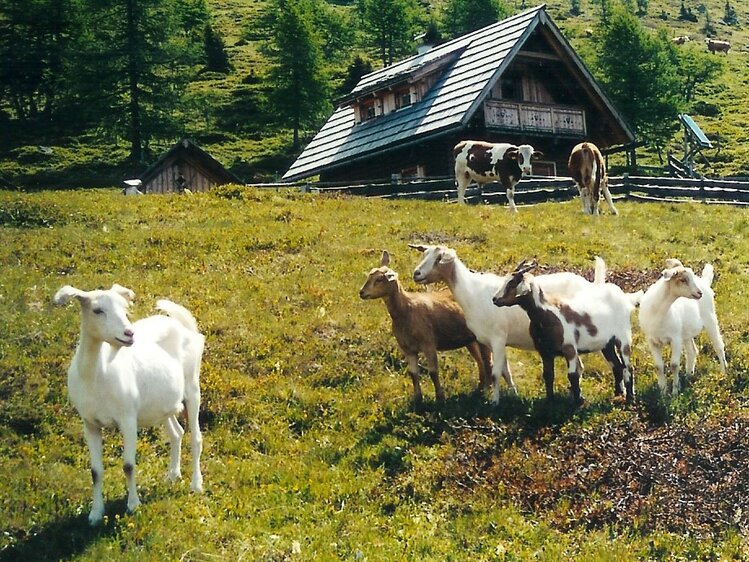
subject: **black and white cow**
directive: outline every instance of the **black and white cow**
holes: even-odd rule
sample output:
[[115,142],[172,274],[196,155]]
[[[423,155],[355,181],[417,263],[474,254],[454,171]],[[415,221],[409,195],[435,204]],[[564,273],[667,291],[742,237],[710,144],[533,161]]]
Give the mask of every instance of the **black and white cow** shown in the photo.
[[517,212],[514,200],[514,189],[523,174],[530,175],[531,171],[531,160],[544,155],[527,144],[518,146],[507,143],[490,143],[482,141],[460,141],[453,150],[455,161],[455,174],[457,185],[459,203],[465,203],[465,190],[473,180],[481,188],[488,183],[499,181],[506,190],[509,206],[512,211]]

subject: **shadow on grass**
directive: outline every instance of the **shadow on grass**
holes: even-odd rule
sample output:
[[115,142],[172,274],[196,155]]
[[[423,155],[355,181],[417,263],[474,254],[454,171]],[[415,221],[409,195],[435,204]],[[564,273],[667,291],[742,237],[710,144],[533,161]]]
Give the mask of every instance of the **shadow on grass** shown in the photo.
[[124,499],[106,502],[105,514],[109,516],[109,523],[90,527],[87,513],[53,522],[38,529],[32,529],[29,535],[16,543],[0,552],[0,562],[11,562],[20,561],[39,562],[56,561],[70,559],[84,552],[92,544],[101,539],[115,535],[119,524],[113,522],[114,515],[126,513],[126,503]]
[[558,427],[573,420],[579,424],[584,424],[586,420],[605,414],[618,407],[609,397],[578,407],[568,395],[557,395],[551,400],[541,397],[501,396],[499,404],[495,405],[487,401],[483,393],[477,392],[452,396],[443,403],[427,401],[417,411],[410,402],[385,412],[382,420],[371,428],[359,442],[359,451],[371,450],[368,459],[369,465],[383,466],[388,475],[393,476],[407,468],[407,451],[412,446],[433,446],[468,427],[499,437],[501,442],[511,443],[535,438],[541,430]]

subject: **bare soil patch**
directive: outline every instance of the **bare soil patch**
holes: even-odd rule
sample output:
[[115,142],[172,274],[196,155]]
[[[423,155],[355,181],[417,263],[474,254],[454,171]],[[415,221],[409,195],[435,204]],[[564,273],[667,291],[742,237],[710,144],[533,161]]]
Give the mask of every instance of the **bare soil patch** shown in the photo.
[[456,491],[498,493],[531,514],[542,515],[561,530],[575,527],[598,528],[610,525],[644,530],[661,529],[707,537],[732,527],[744,530],[749,527],[749,448],[747,444],[748,419],[738,418],[705,421],[690,427],[683,425],[652,427],[637,419],[610,424],[568,435],[559,435],[558,429],[546,428],[534,436],[513,441],[498,424],[488,421],[455,426],[450,458],[446,459],[443,485]]

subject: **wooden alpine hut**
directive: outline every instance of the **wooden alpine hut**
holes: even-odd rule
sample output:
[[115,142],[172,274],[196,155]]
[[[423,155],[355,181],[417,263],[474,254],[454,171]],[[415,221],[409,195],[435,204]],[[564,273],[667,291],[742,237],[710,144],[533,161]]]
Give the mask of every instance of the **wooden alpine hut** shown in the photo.
[[145,171],[140,177],[142,184],[141,190],[145,193],[181,193],[187,190],[191,192],[204,192],[216,185],[221,185],[229,183],[245,183],[228,170],[219,162],[189,139],[183,139],[174,145]]
[[533,164],[533,175],[567,175],[567,161],[572,147],[585,139],[602,148],[633,144],[635,134],[613,105],[559,29],[541,5],[427,50],[407,59],[364,76],[350,93],[341,99],[336,110],[283,176],[288,181],[317,176],[323,181],[353,181],[371,179],[452,176],[454,163],[451,149],[461,140],[484,140],[494,142],[529,143],[546,156]]

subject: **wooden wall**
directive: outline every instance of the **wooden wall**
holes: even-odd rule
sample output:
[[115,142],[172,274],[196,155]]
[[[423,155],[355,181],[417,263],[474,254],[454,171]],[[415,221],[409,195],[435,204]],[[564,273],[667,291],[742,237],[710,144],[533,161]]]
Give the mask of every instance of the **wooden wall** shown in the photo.
[[177,185],[175,181],[180,172],[186,181],[185,187],[194,192],[203,192],[207,191],[217,183],[198,165],[183,159],[175,159],[164,163],[157,175],[145,184],[142,189],[147,193],[178,193]]

